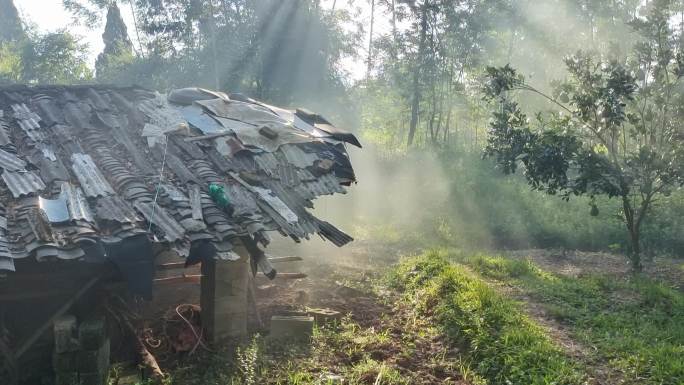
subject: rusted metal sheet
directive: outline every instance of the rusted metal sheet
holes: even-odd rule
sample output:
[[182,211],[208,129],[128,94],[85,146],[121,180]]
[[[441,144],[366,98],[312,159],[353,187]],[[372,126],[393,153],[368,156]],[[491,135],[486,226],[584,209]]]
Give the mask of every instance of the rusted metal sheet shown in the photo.
[[46,188],[46,186],[40,177],[30,171],[22,171],[14,172],[5,170],[2,175],[3,180],[16,199],[22,196],[31,194],[42,190]]
[[145,203],[139,202],[135,204],[135,208],[143,215],[148,222],[156,226],[162,230],[167,240],[173,242],[184,238],[185,230],[181,224],[180,224],[171,216],[167,212],[163,207],[152,203]]
[[74,153],[71,158],[72,162],[72,168],[81,186],[88,197],[96,197],[116,194],[114,190],[99,170],[90,156],[86,154]]

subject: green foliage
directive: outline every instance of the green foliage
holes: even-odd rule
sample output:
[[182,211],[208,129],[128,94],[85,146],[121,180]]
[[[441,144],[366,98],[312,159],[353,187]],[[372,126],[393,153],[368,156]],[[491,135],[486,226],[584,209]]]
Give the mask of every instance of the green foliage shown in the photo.
[[104,50],[98,57],[95,65],[98,81],[103,82],[109,81],[115,83],[120,81],[119,77],[127,70],[134,59],[132,44],[129,38],[126,26],[121,16],[119,9],[114,2],[109,8],[107,14],[107,21],[103,35],[103,40],[105,44]]
[[684,295],[660,282],[640,276],[623,279],[607,276],[588,275],[576,277],[549,274],[534,266],[526,271],[520,270],[516,266],[530,263],[517,260],[481,257],[468,263],[484,276],[521,286],[530,297],[542,303],[551,315],[568,326],[582,343],[596,347],[596,354],[612,366],[624,372],[628,378],[639,379],[639,383],[675,385],[684,382],[684,365],[680,359],[684,351]]
[[65,31],[60,31],[41,35],[35,35],[23,44],[21,55],[23,71],[21,81],[26,83],[41,84],[68,84],[88,82],[92,80],[92,72],[88,67],[86,54],[87,46],[79,42],[77,38]]
[[[677,58],[680,47],[669,41],[676,33],[668,27],[668,4],[655,2],[644,19],[637,19],[631,24],[640,37],[632,52],[622,59],[606,59],[597,54],[578,53],[565,59],[569,79],[557,87],[557,97],[568,102],[567,106],[529,85],[510,67],[488,69],[488,78],[483,88],[487,98],[498,100],[500,105],[493,113],[490,135],[485,155],[494,157],[505,173],[515,172],[517,163],[524,165],[525,176],[531,187],[551,194],[562,193],[566,199],[571,195],[604,195],[621,198],[624,218],[631,242],[631,261],[635,269],[641,269],[640,250],[641,226],[656,196],[669,194],[672,190],[684,186],[684,137],[680,132],[681,113],[677,110],[677,100],[684,96],[679,90],[681,64]],[[538,112],[537,125],[533,127],[509,94],[514,90],[528,91],[546,97],[561,114],[553,111],[547,123]]]
[[21,57],[16,47],[16,43],[0,43],[0,84],[9,84],[18,82],[21,78],[22,64]]
[[502,296],[462,266],[450,264],[447,259],[450,255],[444,251],[431,251],[426,254],[403,261],[391,276],[390,281],[417,302],[417,306],[425,313],[433,315],[446,334],[456,343],[463,346],[473,363],[473,369],[492,384],[578,384],[582,382],[581,368],[562,352],[545,333],[543,329],[527,317],[516,303]]
[[22,23],[17,10],[12,0],[0,0],[0,43],[7,42],[16,42],[22,40],[24,37],[24,32]]

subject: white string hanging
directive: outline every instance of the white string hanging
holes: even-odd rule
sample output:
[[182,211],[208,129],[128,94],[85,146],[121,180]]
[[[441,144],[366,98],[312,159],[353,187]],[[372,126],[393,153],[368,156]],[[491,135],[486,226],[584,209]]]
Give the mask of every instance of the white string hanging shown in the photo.
[[157,184],[149,221],[148,233],[151,233],[151,229],[156,208],[159,194],[159,190],[161,189],[161,185],[163,180],[163,175],[165,167],[165,164],[168,146],[168,138],[165,134],[164,139],[164,148],[162,162],[159,176],[159,180]]

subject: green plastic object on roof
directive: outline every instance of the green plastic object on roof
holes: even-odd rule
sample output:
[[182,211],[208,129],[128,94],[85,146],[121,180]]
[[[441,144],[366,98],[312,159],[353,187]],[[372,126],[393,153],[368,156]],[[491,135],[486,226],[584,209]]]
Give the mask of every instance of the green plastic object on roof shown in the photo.
[[228,210],[231,204],[227,195],[225,194],[224,187],[220,185],[211,183],[209,186],[209,194],[212,199],[221,209]]

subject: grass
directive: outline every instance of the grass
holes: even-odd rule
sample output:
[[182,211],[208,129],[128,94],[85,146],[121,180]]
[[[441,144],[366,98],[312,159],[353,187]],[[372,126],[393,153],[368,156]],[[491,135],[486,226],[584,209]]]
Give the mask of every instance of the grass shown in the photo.
[[466,261],[470,266],[485,277],[506,282],[521,287],[527,295],[543,305],[549,314],[568,327],[574,337],[585,345],[596,347],[598,359],[609,363],[609,365],[625,374],[627,380],[641,384],[654,384],[671,385],[684,384],[684,295],[660,282],[641,276],[633,276],[620,279],[613,276],[589,275],[575,278],[544,272],[529,261],[508,259],[499,257],[477,257]]
[[[448,252],[432,251],[423,255],[407,259],[400,264],[391,275],[390,280],[394,287],[404,292],[409,300],[413,301],[421,313],[434,317],[444,333],[457,345],[462,346],[470,363],[470,367],[485,384],[557,384],[580,384],[583,378],[581,367],[570,359],[546,334],[543,329],[525,315],[519,304],[502,296],[462,265],[453,264],[448,261]],[[515,274],[521,274],[530,267],[519,266],[510,271]]]

